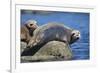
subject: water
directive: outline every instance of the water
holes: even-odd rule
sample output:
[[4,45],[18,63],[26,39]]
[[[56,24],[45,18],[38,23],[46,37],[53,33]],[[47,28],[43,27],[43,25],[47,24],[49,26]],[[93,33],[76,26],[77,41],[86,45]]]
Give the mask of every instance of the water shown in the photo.
[[22,11],[21,16],[21,24],[22,24],[26,21],[30,19],[33,19],[37,21],[39,26],[40,26],[46,23],[51,22],[56,22],[65,24],[65,26],[67,26],[71,28],[79,30],[81,33],[81,38],[76,42],[71,45],[71,49],[73,54],[74,55],[73,60],[83,60],[88,59],[90,58],[89,51],[90,51],[89,46],[89,16],[90,18],[89,13],[83,13],[69,12],[42,12],[44,11],[40,12],[28,12],[28,11],[26,12]]

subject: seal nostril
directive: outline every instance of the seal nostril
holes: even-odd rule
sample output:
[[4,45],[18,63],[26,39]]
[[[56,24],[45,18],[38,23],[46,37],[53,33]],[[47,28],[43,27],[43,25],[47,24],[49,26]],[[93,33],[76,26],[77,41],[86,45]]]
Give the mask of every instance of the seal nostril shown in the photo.
[[76,38],[79,39],[79,37]]

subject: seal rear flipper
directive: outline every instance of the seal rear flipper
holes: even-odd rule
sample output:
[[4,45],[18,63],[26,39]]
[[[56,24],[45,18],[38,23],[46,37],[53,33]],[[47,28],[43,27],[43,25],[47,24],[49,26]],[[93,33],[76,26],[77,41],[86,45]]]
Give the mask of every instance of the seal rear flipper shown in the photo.
[[30,47],[27,47],[26,50],[24,50],[21,54],[21,56],[31,56],[35,54],[38,50],[46,44],[47,43],[42,43],[44,44],[38,44],[34,46]]
[[36,46],[38,45],[35,46],[30,48],[26,48],[26,50],[24,50],[21,54],[21,56],[31,56],[35,54],[40,48],[40,46]]

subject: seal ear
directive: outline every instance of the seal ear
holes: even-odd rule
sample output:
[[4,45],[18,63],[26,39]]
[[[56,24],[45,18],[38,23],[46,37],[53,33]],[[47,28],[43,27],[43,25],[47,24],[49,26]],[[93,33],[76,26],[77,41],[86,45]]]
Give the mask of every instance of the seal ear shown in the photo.
[[71,33],[71,37],[70,44],[71,44],[77,41],[80,37],[80,32],[77,30],[73,30]]

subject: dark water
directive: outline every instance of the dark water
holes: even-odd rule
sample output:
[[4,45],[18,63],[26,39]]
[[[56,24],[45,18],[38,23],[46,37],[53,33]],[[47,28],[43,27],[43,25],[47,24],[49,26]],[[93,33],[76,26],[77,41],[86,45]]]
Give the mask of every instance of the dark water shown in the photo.
[[83,13],[69,12],[27,12],[29,11],[25,12],[22,11],[21,16],[21,22],[22,24],[26,21],[30,19],[36,20],[37,21],[39,26],[46,23],[51,22],[57,22],[62,23],[71,28],[79,30],[81,33],[81,38],[76,42],[71,45],[71,47],[73,54],[74,55],[73,60],[80,60],[89,59],[90,55],[89,54],[89,49],[90,51],[89,46],[89,16],[90,18],[89,13]]

